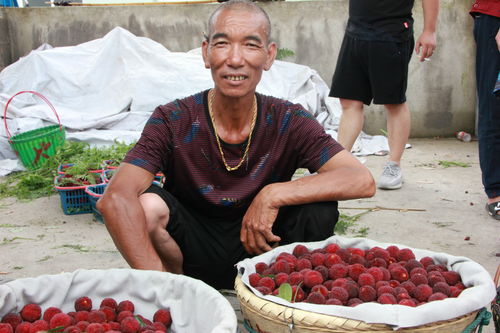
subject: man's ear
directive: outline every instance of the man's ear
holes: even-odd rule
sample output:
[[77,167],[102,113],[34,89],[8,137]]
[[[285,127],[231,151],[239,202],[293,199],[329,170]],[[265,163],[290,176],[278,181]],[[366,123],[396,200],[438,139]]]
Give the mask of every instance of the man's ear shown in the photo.
[[268,46],[267,55],[267,59],[264,68],[266,71],[270,69],[276,57],[277,51],[277,46],[275,42],[271,42]]
[[210,67],[210,65],[208,61],[208,48],[209,44],[207,40],[203,40],[202,43],[201,47],[202,49],[202,56],[204,61],[205,67],[205,68],[209,69]]

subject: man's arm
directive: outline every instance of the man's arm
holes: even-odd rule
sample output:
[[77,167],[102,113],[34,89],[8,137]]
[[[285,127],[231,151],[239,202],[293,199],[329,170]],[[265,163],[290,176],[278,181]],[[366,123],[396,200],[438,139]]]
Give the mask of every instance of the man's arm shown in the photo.
[[275,183],[268,185],[261,190],[252,202],[243,219],[240,238],[247,252],[254,254],[259,254],[270,250],[268,243],[279,242],[280,238],[272,233],[272,227],[278,214],[279,208],[285,206],[305,204],[315,202],[344,200],[367,197],[375,195],[375,182],[369,170],[363,165],[349,152],[343,150],[334,156],[318,170],[317,174],[300,178],[289,182]]
[[139,201],[139,197],[152,183],[154,175],[142,168],[126,163],[122,163],[108,185],[103,196],[97,203],[97,207],[104,217],[106,226],[116,246],[129,265],[133,268],[140,269],[147,269],[164,271],[165,269],[160,258],[154,248],[147,231],[145,216],[141,205]]
[[430,58],[432,55],[436,47],[436,35],[437,21],[439,10],[439,0],[422,0],[423,13],[424,19],[424,25],[423,32],[417,40],[415,46],[415,51],[420,57],[421,63],[426,58]]

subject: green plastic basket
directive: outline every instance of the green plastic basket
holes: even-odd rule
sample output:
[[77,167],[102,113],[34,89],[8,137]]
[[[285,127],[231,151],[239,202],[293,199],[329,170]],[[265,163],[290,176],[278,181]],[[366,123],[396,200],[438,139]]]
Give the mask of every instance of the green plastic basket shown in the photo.
[[[55,155],[57,147],[63,144],[65,140],[65,129],[61,124],[60,119],[53,105],[42,95],[34,91],[21,91],[12,96],[8,101],[4,109],[4,122],[7,136],[12,149],[13,149],[27,169],[34,170],[40,168],[51,156]],[[51,125],[25,132],[12,136],[7,125],[7,109],[11,101],[18,95],[24,93],[31,93],[41,98],[52,110],[55,114],[58,121],[59,125]]]

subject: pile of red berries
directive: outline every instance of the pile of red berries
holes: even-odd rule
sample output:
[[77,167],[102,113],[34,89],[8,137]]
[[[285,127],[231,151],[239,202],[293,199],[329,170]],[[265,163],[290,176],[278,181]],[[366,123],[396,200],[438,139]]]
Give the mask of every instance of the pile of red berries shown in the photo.
[[386,248],[376,247],[365,250],[358,248],[342,248],[337,244],[330,244],[323,248],[310,250],[303,245],[296,245],[292,254],[284,252],[280,253],[274,262],[268,264],[263,262],[255,264],[256,272],[249,275],[250,285],[265,295],[270,294],[280,296],[280,285],[287,283],[292,287],[292,302],[305,302],[317,304],[326,304],[352,306],[367,302],[377,302],[383,304],[399,304],[413,307],[428,302],[457,296],[466,288],[457,272],[448,270],[446,266],[435,262],[430,256],[417,260],[412,250],[407,248],[400,249],[393,245]]
[[173,322],[169,309],[159,309],[154,313],[152,321],[139,314],[134,314],[135,308],[134,303],[129,300],[124,300],[119,303],[112,298],[103,298],[98,309],[93,309],[91,298],[84,296],[77,299],[74,304],[75,311],[65,313],[57,307],[48,307],[43,312],[40,305],[34,303],[26,304],[19,313],[12,312],[3,316],[0,325],[0,333],[34,333],[42,331],[72,333],[86,332],[91,333],[115,333],[119,332],[130,333],[155,333],[166,332]]

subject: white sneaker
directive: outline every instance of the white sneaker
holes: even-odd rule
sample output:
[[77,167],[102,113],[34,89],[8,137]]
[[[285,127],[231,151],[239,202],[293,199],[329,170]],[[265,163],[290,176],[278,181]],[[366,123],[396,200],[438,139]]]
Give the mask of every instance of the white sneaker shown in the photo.
[[398,189],[402,187],[403,180],[401,168],[397,163],[392,161],[388,161],[385,165],[381,176],[378,182],[378,188],[387,190]]

